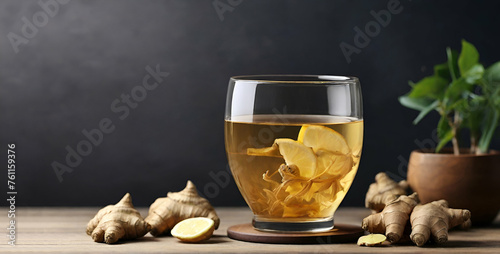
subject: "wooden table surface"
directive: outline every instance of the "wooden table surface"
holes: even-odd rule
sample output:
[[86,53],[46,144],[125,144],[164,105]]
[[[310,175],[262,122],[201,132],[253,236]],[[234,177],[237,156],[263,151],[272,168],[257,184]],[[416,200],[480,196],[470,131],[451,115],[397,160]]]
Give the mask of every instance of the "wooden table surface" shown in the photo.
[[[20,253],[24,252],[47,253],[79,253],[83,252],[102,253],[241,253],[382,253],[500,253],[500,215],[493,226],[488,228],[475,228],[468,231],[451,231],[449,241],[443,245],[420,248],[411,245],[368,248],[370,247],[359,247],[355,243],[337,244],[295,245],[275,244],[263,244],[243,242],[230,239],[226,236],[226,229],[231,225],[250,222],[252,214],[248,208],[216,208],[221,220],[221,225],[210,240],[204,243],[192,244],[182,243],[172,237],[153,237],[148,234],[144,237],[136,240],[112,245],[94,242],[85,232],[87,222],[92,218],[99,208],[20,208],[16,212],[16,235],[17,239],[16,246],[7,245],[8,238],[6,237],[8,224],[6,208],[0,208],[0,214],[4,215],[1,220],[3,229],[4,241],[0,246],[0,253],[7,253],[11,252]],[[338,223],[360,225],[362,218],[371,213],[365,208],[340,208],[336,214],[335,219]],[[147,208],[140,208],[139,210],[143,216],[147,214]]]

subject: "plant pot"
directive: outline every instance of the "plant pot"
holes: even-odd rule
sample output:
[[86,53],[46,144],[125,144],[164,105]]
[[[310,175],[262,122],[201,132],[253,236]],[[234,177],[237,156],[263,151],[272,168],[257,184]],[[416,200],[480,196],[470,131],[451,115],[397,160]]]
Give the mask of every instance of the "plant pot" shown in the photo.
[[474,226],[478,226],[491,224],[500,210],[500,152],[493,150],[490,154],[480,155],[469,154],[453,155],[448,149],[448,153],[441,153],[437,154],[429,150],[416,150],[411,153],[408,168],[408,181],[411,188],[417,192],[422,203],[426,203],[442,199],[447,200],[452,208],[470,209],[472,216],[471,220]]

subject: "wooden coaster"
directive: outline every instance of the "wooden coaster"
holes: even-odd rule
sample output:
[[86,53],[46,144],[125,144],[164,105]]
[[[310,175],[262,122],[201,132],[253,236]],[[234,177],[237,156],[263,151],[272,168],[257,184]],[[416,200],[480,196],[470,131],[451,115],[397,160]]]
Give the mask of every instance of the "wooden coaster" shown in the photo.
[[335,224],[335,228],[329,231],[317,233],[316,232],[308,233],[279,233],[258,231],[249,223],[243,224],[234,225],[228,228],[227,233],[228,237],[237,240],[250,242],[265,243],[290,244],[328,244],[337,243],[356,242],[358,238],[364,234],[364,230],[358,226],[343,224]]

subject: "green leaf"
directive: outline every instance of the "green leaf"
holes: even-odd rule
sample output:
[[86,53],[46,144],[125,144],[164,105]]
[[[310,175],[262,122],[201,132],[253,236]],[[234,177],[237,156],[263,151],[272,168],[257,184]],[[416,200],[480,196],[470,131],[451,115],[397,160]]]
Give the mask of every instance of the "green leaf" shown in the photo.
[[484,72],[484,68],[482,64],[476,64],[469,69],[463,74],[462,75],[465,79],[467,83],[472,84],[476,83],[476,82],[482,78]]
[[452,129],[449,124],[446,116],[442,116],[438,124],[438,130],[437,128],[438,133],[438,137],[440,141],[437,146],[436,148],[436,152],[439,152],[445,145],[451,141],[453,137],[453,133]]
[[458,56],[458,52],[448,47],[446,50],[447,54],[447,62],[451,78],[453,79],[451,80],[455,80],[458,78],[459,70],[458,63],[457,65],[458,59],[457,61]]
[[442,139],[451,128],[450,124],[449,124],[447,116],[443,115],[442,115],[438,123],[437,130],[437,134],[439,139]]
[[429,105],[421,111],[417,117],[413,122],[413,124],[417,124],[430,112],[435,109],[439,106],[439,101],[437,100],[433,102],[433,103]]
[[455,80],[454,80],[447,89],[445,93],[444,97],[447,102],[447,104],[452,104],[454,103],[461,98],[464,98],[466,95],[470,93],[473,86],[470,84],[466,82],[465,78],[460,78]]
[[500,111],[500,89],[496,89],[496,90],[490,98],[492,107],[495,108]]
[[441,138],[439,143],[438,144],[436,148],[436,153],[437,153],[448,143],[453,139],[453,133],[451,129],[444,134],[443,138]]
[[451,81],[450,69],[449,71],[448,63],[443,63],[434,66],[434,75],[442,78],[449,81],[450,79]]
[[401,104],[406,107],[412,109],[420,111],[424,110],[427,107],[434,102],[432,101],[434,100],[427,98],[411,98],[407,95],[403,96],[400,96],[398,99]]
[[430,76],[424,78],[414,85],[412,90],[409,95],[409,97],[413,98],[426,97],[430,98],[439,99],[443,97],[445,91],[448,84],[448,81],[438,76]]
[[478,64],[479,60],[479,54],[476,48],[470,43],[464,40],[462,40],[462,49],[458,60],[458,64],[461,75],[464,76],[474,65]]
[[486,122],[483,128],[481,137],[478,143],[478,146],[481,153],[487,153],[489,149],[490,144],[496,129],[499,123],[500,115],[500,111],[499,111],[495,109],[491,109],[488,113],[486,118]]
[[487,68],[484,73],[484,78],[489,82],[500,82],[500,61],[499,61]]
[[447,106],[446,109],[448,111],[455,111],[462,112],[467,111],[469,110],[469,106],[466,98],[461,98],[453,101],[455,102]]
[[469,101],[468,102],[468,112],[467,116],[464,120],[468,121],[466,123],[469,127],[471,131],[471,134],[479,133],[480,128],[484,118],[484,112],[486,111],[488,106],[484,97],[485,96],[473,95]]

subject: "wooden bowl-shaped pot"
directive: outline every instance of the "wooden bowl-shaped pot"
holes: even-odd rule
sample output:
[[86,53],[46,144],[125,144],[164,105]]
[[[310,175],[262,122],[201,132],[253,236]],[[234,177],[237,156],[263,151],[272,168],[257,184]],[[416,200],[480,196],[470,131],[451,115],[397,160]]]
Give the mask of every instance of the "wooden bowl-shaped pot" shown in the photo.
[[500,152],[493,150],[490,154],[480,155],[467,154],[455,155],[451,153],[441,153],[437,154],[429,150],[416,150],[411,153],[408,168],[408,175],[407,179],[411,188],[417,192],[422,203],[426,203],[442,199],[447,200],[451,208],[470,209],[472,216],[471,220],[474,226],[488,225],[494,220],[500,209]]

